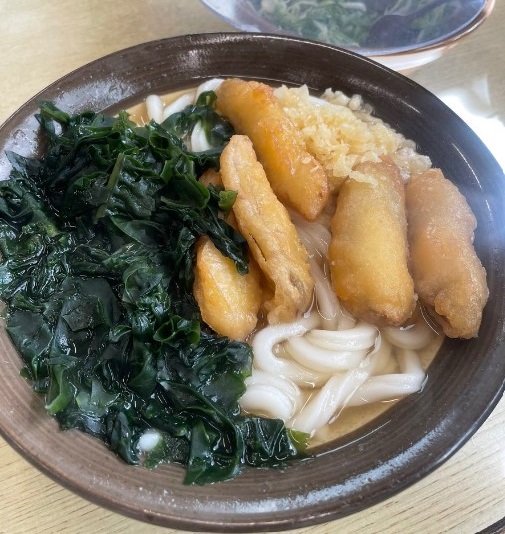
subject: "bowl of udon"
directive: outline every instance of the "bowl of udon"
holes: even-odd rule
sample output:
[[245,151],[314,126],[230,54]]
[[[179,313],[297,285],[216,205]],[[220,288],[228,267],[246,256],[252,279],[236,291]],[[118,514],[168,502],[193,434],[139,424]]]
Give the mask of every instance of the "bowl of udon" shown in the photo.
[[504,385],[504,173],[479,138],[444,104],[418,84],[373,61],[343,49],[279,35],[224,33],[184,36],[142,44],[99,59],[53,83],[21,108],[0,127],[1,167],[0,198],[1,296],[7,308],[0,340],[2,353],[0,433],[28,460],[59,483],[98,504],[143,521],[186,530],[226,532],[284,530],[332,520],[360,511],[400,492],[440,466],[476,432],[502,396]]

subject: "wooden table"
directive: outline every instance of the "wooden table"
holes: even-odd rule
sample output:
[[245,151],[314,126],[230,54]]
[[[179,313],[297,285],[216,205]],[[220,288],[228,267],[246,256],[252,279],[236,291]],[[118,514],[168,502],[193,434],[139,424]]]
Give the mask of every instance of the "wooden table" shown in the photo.
[[[0,123],[39,90],[71,70],[108,53],[149,40],[188,33],[227,31],[233,29],[208,11],[196,0],[0,0]],[[361,533],[476,533],[502,520],[505,515],[505,400],[501,401],[487,421],[472,439],[437,471],[398,495],[361,513],[330,523],[298,530],[298,534]],[[490,19],[465,41],[434,63],[410,75],[443,99],[473,127],[505,167],[505,92],[502,87],[505,76],[504,46],[505,2],[499,1]],[[56,484],[29,464],[0,439],[0,533],[97,533],[174,534],[180,532],[144,524],[96,506]],[[496,525],[485,532],[498,532]]]

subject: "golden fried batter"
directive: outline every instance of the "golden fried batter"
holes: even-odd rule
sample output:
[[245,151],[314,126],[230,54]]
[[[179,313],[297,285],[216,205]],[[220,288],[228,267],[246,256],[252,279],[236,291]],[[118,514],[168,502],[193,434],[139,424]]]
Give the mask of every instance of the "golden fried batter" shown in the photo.
[[476,219],[465,199],[454,184],[445,178],[439,169],[431,169],[423,173],[412,177],[406,188],[406,199],[408,223],[408,231],[411,259],[411,268],[417,293],[433,317],[442,327],[445,334],[450,337],[470,338],[477,336],[482,316],[482,311],[489,294],[486,282],[486,273],[474,250],[473,242]]
[[205,236],[200,238],[197,244],[196,254],[195,278],[193,288],[193,292],[201,311],[202,319],[214,330],[219,334],[235,340],[244,340],[255,328],[262,301],[259,269],[253,260],[249,264],[249,272],[245,275],[239,275],[233,260],[225,256],[217,249],[209,238]]
[[301,243],[295,228],[286,209],[276,197],[266,177],[263,167],[257,160],[251,141],[245,136],[234,135],[221,155],[221,176],[225,189],[238,192],[233,208],[239,230],[248,243],[252,254],[272,287],[273,295],[264,305],[269,323],[287,322],[296,318],[297,314],[306,310],[311,303],[314,284],[309,268],[307,252]]
[[314,157],[308,153],[302,136],[285,113],[270,87],[259,82],[229,79],[223,82],[217,90],[217,107],[230,121],[238,134],[245,134],[250,138],[254,146],[257,156],[263,167],[273,190],[281,202],[297,211],[308,220],[315,220],[321,212],[327,202],[329,191],[328,181],[324,170]]
[[[204,321],[219,334],[241,342],[255,329],[262,302],[261,273],[254,259],[250,257],[249,272],[245,275],[239,274],[233,261],[222,254],[214,245],[208,237],[204,236],[197,241],[196,251],[195,278],[193,288],[193,293],[198,304]],[[221,176],[219,172],[209,168],[198,180],[205,186],[212,185],[219,187],[223,187]],[[229,212],[226,217],[228,223],[237,228],[233,213]]]
[[390,160],[377,163],[368,162],[357,165],[355,170],[364,178],[363,182],[347,178],[341,186],[331,227],[332,237],[328,251],[332,282],[338,297],[354,316],[376,325],[402,325],[411,315],[415,305],[413,282],[408,270],[408,256],[404,194],[404,187],[398,168]]
[[222,186],[222,182],[220,172],[215,170],[216,169],[209,168],[200,176],[199,180],[203,185],[207,186],[212,185],[217,187]]

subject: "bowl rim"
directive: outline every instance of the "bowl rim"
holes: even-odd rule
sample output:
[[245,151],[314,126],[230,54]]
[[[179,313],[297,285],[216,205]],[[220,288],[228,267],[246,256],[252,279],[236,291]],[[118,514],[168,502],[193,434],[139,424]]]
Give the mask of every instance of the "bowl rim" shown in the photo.
[[[464,435],[449,439],[451,445],[432,457],[429,462],[410,468],[406,477],[397,479],[393,488],[375,488],[366,499],[340,499],[335,492],[328,502],[324,502],[303,517],[292,512],[271,518],[261,512],[252,514],[256,518],[252,523],[249,515],[240,513],[235,517],[222,520],[183,516],[172,510],[138,508],[131,500],[118,502],[103,492],[99,486],[85,485],[81,478],[69,479],[68,474],[41,450],[29,449],[14,427],[4,428],[6,415],[0,412],[0,434],[29,461],[59,483],[95,503],[135,518],[160,525],[190,530],[197,529],[218,532],[246,532],[297,528],[336,519],[364,509],[394,495],[434,470],[456,452],[474,433],[489,415],[501,397],[505,388],[505,380],[503,379],[487,398],[486,403],[476,418],[467,425]],[[113,65],[128,65],[130,76],[138,76],[137,65],[128,63],[130,57],[145,58],[145,53],[161,52],[179,54],[189,51],[198,51],[196,65],[208,60],[208,46],[216,48],[224,44],[229,47],[243,46],[266,47],[279,46],[297,52],[310,49],[314,53],[327,54],[332,59],[347,60],[361,69],[369,67],[380,80],[400,83],[404,89],[411,89],[425,103],[429,100],[448,121],[463,129],[464,146],[468,147],[470,158],[476,167],[487,166],[505,182],[503,171],[480,140],[458,116],[423,87],[386,67],[353,52],[324,44],[285,36],[234,32],[225,33],[186,35],[143,43],[104,56],[78,68],[52,83],[20,107],[0,128],[0,144],[4,145],[11,138],[5,135],[14,132],[21,126],[28,130],[34,127],[31,119],[38,99],[53,96],[65,101],[65,88],[68,83],[84,84],[88,78],[107,71]],[[142,99],[147,93],[140,94],[127,87],[119,88],[124,103]],[[101,96],[104,111],[124,106],[114,100],[114,89],[109,94]],[[437,431],[447,427],[438,424],[420,445],[421,450],[429,449],[431,440],[441,439]],[[299,469],[304,473],[313,460],[307,460],[287,469],[291,475]],[[407,398],[402,401],[399,417],[408,412],[415,401]],[[238,486],[243,489],[254,480],[251,470],[240,475],[245,481]],[[447,415],[446,425],[454,423],[462,414],[459,408]],[[445,341],[444,346],[454,354],[460,347],[459,341]],[[348,436],[340,450],[355,448],[355,436]],[[505,346],[505,327],[501,337],[493,347],[493,354]],[[276,480],[271,473],[261,473],[266,479]],[[408,457],[404,457],[402,466],[410,466]],[[381,433],[384,429],[372,427],[371,432]],[[404,105],[411,107],[414,103],[407,99]],[[100,446],[93,441],[96,451],[100,454]],[[326,456],[333,453],[334,449],[323,451]],[[310,505],[304,500],[304,511]],[[378,97],[387,100],[387,93]],[[163,468],[154,477],[164,474]],[[385,426],[389,424],[385,419],[381,419]],[[33,151],[35,145],[31,144],[28,148]],[[197,77],[190,80],[196,85]],[[111,465],[117,464],[112,457]],[[471,390],[471,384],[464,387]],[[186,78],[185,87],[190,82]],[[500,363],[505,370],[505,363]],[[340,508],[335,505],[338,500]]]

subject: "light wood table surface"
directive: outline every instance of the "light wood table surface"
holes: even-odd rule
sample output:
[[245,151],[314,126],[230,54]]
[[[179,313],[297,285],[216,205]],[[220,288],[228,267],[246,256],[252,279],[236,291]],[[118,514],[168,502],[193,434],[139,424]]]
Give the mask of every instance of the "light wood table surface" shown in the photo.
[[[0,124],[27,100],[47,85],[75,68],[111,52],[146,41],[182,34],[233,30],[228,25],[209,12],[196,0],[0,0]],[[470,441],[438,470],[398,495],[361,513],[329,523],[292,531],[300,534],[359,533],[457,533],[498,532],[496,524],[505,517],[505,400],[502,400],[487,421]],[[505,46],[505,1],[499,0],[489,20],[461,44],[440,59],[410,75],[414,79],[435,93],[464,118],[488,145],[505,167],[505,61],[503,57]],[[127,518],[92,504],[58,485],[39,472],[0,439],[0,534],[35,533],[95,533],[176,534],[181,531],[156,527]]]

